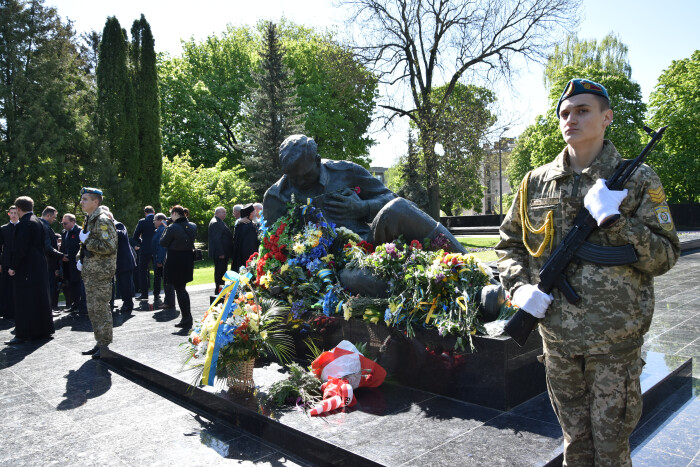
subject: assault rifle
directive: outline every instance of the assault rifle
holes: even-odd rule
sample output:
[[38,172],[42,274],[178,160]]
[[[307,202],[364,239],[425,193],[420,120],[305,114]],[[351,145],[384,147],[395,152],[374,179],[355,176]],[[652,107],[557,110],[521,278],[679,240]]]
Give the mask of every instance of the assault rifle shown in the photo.
[[[539,290],[548,294],[555,288],[559,289],[570,304],[578,304],[581,298],[570,285],[565,274],[566,269],[574,258],[582,259],[596,264],[609,266],[631,264],[637,261],[637,256],[632,245],[608,247],[593,244],[586,241],[592,232],[598,228],[597,222],[586,208],[582,206],[575,219],[572,227],[539,271]],[[621,190],[644,160],[646,156],[661,139],[667,126],[660,128],[655,132],[644,125],[644,129],[652,138],[636,159],[624,160],[605,183],[609,190]],[[505,326],[504,330],[518,345],[523,346],[537,322],[536,318],[520,308]],[[609,226],[618,219],[619,214],[605,221],[603,227]]]

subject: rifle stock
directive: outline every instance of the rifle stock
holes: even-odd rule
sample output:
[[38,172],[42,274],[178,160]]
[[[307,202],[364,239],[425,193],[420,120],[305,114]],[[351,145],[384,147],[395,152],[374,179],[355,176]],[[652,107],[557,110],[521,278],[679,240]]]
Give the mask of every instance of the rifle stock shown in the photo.
[[[576,304],[580,302],[581,298],[571,286],[565,274],[566,269],[591,233],[598,228],[597,223],[585,207],[581,207],[574,221],[574,225],[565,236],[540,270],[538,288],[545,293],[549,293],[555,288],[559,289],[569,303]],[[606,186],[612,190],[622,190],[624,186],[644,160],[646,156],[661,139],[667,127],[662,127],[654,131],[644,125],[644,129],[652,138],[639,155],[635,159],[623,161],[613,174],[606,182]],[[520,308],[516,313],[506,324],[504,330],[520,347],[524,346],[528,337],[539,320]]]

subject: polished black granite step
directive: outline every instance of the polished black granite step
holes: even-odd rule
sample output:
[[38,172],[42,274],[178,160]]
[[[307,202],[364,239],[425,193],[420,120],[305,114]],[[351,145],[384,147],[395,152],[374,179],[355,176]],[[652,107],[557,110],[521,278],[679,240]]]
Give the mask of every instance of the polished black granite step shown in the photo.
[[[474,465],[561,465],[562,440],[561,431],[545,392],[506,412],[408,387],[389,381],[377,389],[361,389],[356,392],[358,404],[352,408],[322,417],[311,417],[294,408],[272,411],[261,403],[261,396],[270,384],[284,377],[283,369],[275,363],[255,369],[255,381],[259,391],[257,395],[233,396],[220,389],[195,387],[188,385],[183,374],[174,372],[169,360],[157,362],[149,366],[110,350],[102,360],[117,372],[201,415],[247,431],[265,442],[316,465],[463,465],[467,460]],[[672,392],[676,398],[691,379],[692,361],[686,358],[647,351],[644,357],[647,362],[642,377],[645,406],[643,420],[653,416],[663,400]],[[690,388],[686,397],[692,397]]]

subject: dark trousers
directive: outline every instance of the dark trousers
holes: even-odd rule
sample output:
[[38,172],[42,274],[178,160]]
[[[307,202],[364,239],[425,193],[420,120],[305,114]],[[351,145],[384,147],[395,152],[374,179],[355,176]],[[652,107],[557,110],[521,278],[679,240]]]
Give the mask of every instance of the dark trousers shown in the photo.
[[182,316],[182,321],[192,321],[192,317],[190,309],[190,300],[189,295],[186,289],[186,283],[179,284],[173,284],[177,297],[178,305],[180,309]]
[[66,282],[65,286],[67,290],[66,298],[71,301],[66,303],[66,304],[70,306],[70,309],[76,310],[80,309],[81,303],[81,280],[79,279],[74,281],[72,280]]
[[223,277],[227,270],[228,266],[228,262],[229,258],[223,257],[225,258],[214,258],[214,264],[215,272],[214,270],[215,280],[215,285],[216,289],[215,293],[218,294],[220,288],[224,283]]
[[3,270],[0,274],[0,317],[5,317],[3,318],[14,320],[15,311],[14,300],[14,288],[9,275],[6,270],[7,268],[3,266]]
[[58,293],[57,284],[56,269],[48,268],[49,286],[49,294],[52,308],[58,308]]
[[119,297],[123,300],[122,310],[129,310],[133,309],[133,285],[132,283],[133,275],[131,270],[124,272],[119,272],[115,277],[117,286],[114,288],[118,290]]
[[159,297],[161,290],[161,285],[163,281],[163,266],[158,267],[157,265],[154,265],[154,274],[153,291],[154,299],[157,299]]
[[138,266],[139,268],[139,281],[140,291],[143,296],[148,294],[150,278],[149,273],[153,262],[151,254],[141,254]]

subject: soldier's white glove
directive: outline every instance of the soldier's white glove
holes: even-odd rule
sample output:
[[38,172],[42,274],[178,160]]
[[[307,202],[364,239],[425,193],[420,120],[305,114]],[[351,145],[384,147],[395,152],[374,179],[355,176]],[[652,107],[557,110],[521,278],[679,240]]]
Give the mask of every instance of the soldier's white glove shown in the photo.
[[553,299],[553,295],[542,292],[536,285],[527,284],[517,288],[513,296],[512,303],[522,309],[536,318],[540,319],[544,318],[547,309]]
[[78,271],[82,271],[82,264],[81,260],[78,260],[76,264],[76,269],[77,267]]
[[588,192],[584,198],[584,205],[595,219],[599,227],[605,219],[616,214],[620,214],[619,207],[621,203],[628,193],[627,188],[620,191],[613,190],[609,190],[605,184],[605,179],[598,179],[591,189]]
[[80,241],[83,243],[85,242],[89,235],[89,232],[85,232],[81,230],[81,231],[79,234]]

